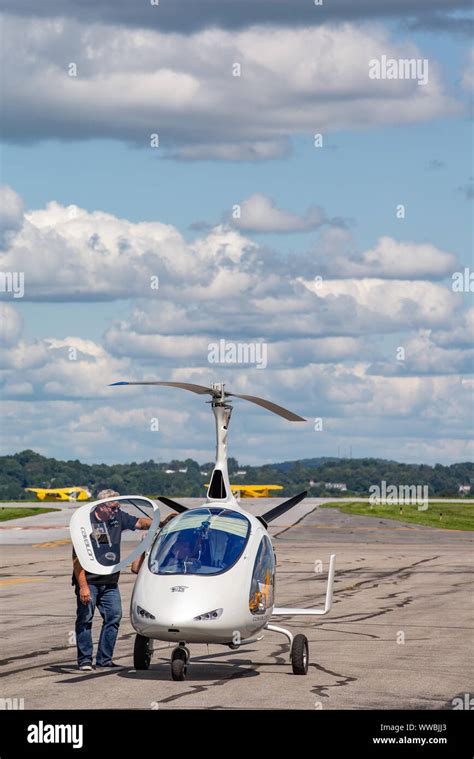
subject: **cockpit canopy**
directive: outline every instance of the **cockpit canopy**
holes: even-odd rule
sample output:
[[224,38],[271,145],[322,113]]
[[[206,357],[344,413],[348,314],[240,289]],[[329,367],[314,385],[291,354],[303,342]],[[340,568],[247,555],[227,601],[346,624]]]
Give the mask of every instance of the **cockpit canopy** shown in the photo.
[[193,509],[179,515],[167,523],[159,533],[151,549],[149,559],[149,569],[156,574],[174,574],[215,575],[226,571],[234,565],[241,555],[247,542],[250,530],[250,522],[246,517],[238,512],[216,506]]

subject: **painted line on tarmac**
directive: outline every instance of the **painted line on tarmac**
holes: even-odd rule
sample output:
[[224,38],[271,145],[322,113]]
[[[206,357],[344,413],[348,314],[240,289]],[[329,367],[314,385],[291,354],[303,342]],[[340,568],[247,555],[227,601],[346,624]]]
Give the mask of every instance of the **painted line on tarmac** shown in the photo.
[[43,543],[40,543],[32,544],[31,548],[41,548],[56,547],[62,545],[71,544],[71,540],[69,539],[65,539],[61,540],[57,540]]
[[0,526],[0,530],[16,529],[27,530],[38,530],[61,529],[66,529],[67,525],[61,524],[63,525],[25,525],[20,526],[14,525],[10,526],[4,525],[6,526]]
[[[277,524],[275,527],[286,529],[322,529],[339,530],[362,531],[391,530],[395,531],[412,530],[423,530],[427,527],[432,527],[432,525],[422,525],[414,524],[413,526],[393,527],[390,525],[380,527],[366,526],[351,526],[347,524],[341,525],[307,525],[303,524],[283,525]],[[463,530],[444,528],[433,528],[451,533],[459,532],[464,533],[474,532],[470,530]]]
[[0,580],[0,586],[6,585],[10,585],[22,583],[38,582],[42,580],[39,578],[12,578],[10,579],[6,579]]

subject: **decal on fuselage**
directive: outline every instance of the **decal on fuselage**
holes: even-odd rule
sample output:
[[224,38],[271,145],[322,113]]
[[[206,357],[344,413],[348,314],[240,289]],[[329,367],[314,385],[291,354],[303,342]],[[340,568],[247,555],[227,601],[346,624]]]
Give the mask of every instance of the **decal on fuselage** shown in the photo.
[[91,544],[88,538],[87,533],[84,527],[81,527],[81,531],[86,549],[88,554],[91,559],[94,559],[94,554],[92,549]]

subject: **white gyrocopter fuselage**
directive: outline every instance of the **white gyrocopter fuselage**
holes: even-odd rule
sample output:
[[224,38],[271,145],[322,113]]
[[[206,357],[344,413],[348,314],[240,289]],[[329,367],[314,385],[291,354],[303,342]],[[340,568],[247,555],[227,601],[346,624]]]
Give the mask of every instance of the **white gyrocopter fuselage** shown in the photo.
[[[154,501],[140,496],[123,496],[113,499],[115,510],[128,505],[152,509],[153,520],[146,539],[124,559],[120,559],[120,548],[108,537],[112,530],[104,537],[97,509],[104,501],[87,504],[76,511],[71,520],[71,535],[78,558],[85,570],[99,574],[109,574],[118,571],[141,554],[145,554],[133,591],[130,611],[132,624],[137,633],[134,651],[134,666],[143,670],[150,666],[154,640],[176,642],[171,659],[172,679],[181,680],[185,678],[190,657],[188,643],[224,644],[234,649],[262,638],[266,631],[284,634],[290,643],[290,660],[295,674],[307,674],[309,658],[307,638],[300,634],[295,636],[289,631],[271,624],[272,616],[323,615],[331,610],[335,562],[335,554],[330,557],[325,604],[323,608],[275,608],[275,555],[267,525],[301,501],[307,493],[301,493],[258,517],[243,509],[232,494],[227,467],[227,439],[232,407],[222,384],[215,384],[208,388],[187,383],[154,382],[150,383],[114,383],[119,384],[148,384],[178,387],[200,394],[210,394],[216,425],[216,460],[205,503],[191,510],[166,497],[158,498],[178,514],[160,529],[159,507]],[[300,417],[262,398],[237,396],[258,404],[291,421],[305,421]]]

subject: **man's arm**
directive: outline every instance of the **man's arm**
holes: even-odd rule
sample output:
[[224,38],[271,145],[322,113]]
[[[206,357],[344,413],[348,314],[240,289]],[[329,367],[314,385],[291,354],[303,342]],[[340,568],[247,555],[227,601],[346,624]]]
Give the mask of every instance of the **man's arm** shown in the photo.
[[[131,572],[137,575],[143,562],[145,557],[145,553],[143,553],[131,563]],[[160,528],[164,526],[168,522],[176,516],[175,514],[171,513],[159,524]],[[145,522],[149,521],[151,525],[151,520],[144,518],[140,518],[137,522],[136,529],[147,529],[145,528],[141,528],[138,526],[138,522]]]
[[137,575],[143,562],[145,557],[145,553],[142,553],[140,556],[131,563],[131,572]]
[[[143,530],[147,530],[151,526],[152,520],[149,518],[143,517],[145,518],[138,518],[134,529]],[[171,512],[165,519],[160,522],[160,528],[163,526],[177,515]]]
[[86,573],[79,561],[77,556],[73,555],[73,571],[79,586],[79,593],[80,599],[82,603],[87,604],[91,601],[91,595],[89,586],[87,580]]
[[170,521],[177,516],[175,513],[171,513],[161,522],[160,523],[160,527],[162,527],[165,525]]

